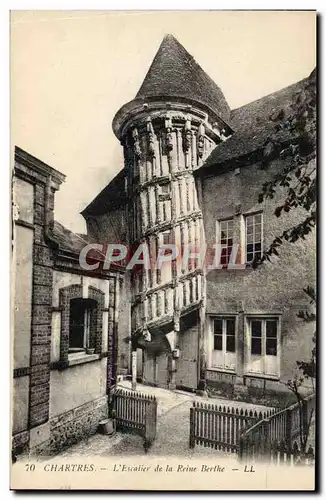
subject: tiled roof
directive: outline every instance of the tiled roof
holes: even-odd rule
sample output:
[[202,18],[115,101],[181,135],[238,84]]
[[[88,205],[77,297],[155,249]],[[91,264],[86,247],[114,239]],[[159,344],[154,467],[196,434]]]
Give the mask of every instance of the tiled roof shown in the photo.
[[207,159],[202,168],[209,167],[240,157],[255,151],[262,147],[272,131],[275,127],[275,121],[271,120],[272,115],[277,116],[283,109],[285,116],[288,113],[296,95],[302,90],[303,86],[307,79],[304,79],[285,88],[231,111],[231,127],[236,131],[230,138],[216,147]]
[[81,250],[88,243],[87,239],[87,235],[76,234],[71,231],[55,220],[53,229],[52,234],[54,240],[58,245],[60,250],[69,251],[67,252],[78,254]]
[[[55,220],[54,223],[51,238],[58,246],[57,252],[62,254],[68,253],[68,258],[76,259],[80,252],[86,245],[90,243],[86,234],[74,233]],[[87,252],[87,260],[90,259],[96,262],[104,262],[106,251],[105,246],[103,251],[92,248]],[[111,263],[110,270],[115,269],[123,270],[124,267],[122,263]],[[99,274],[104,274],[108,272],[100,268],[98,271]]]
[[126,199],[125,192],[125,185],[124,170],[121,170],[100,193],[96,197],[81,213],[86,219],[88,215],[101,215],[112,210],[125,203]]
[[188,98],[202,103],[207,106],[226,122],[229,123],[230,109],[221,90],[216,84],[204,71],[180,43],[171,35],[166,35],[163,40],[153,61],[137,95],[135,99],[156,96],[177,97]]
[[[229,116],[229,123],[235,132],[231,137],[214,149],[203,165],[197,172],[201,172],[206,168],[240,158],[261,148],[275,126],[275,121],[271,120],[272,115],[277,116],[281,110],[288,114],[296,96],[302,89],[308,78],[315,78],[315,69],[309,77],[271,94],[231,111]],[[124,173],[122,169],[117,175],[88,206],[82,213],[83,216],[92,215],[99,215],[125,203]],[[184,51],[188,58],[192,58],[185,50],[172,36],[168,35],[163,41],[161,47],[166,39],[166,47],[173,39],[173,46],[181,47],[180,52]],[[152,67],[151,67],[138,94],[145,92],[150,80],[146,81],[149,77]],[[201,72],[210,80],[208,76],[199,68]],[[166,82],[170,81],[167,77]]]

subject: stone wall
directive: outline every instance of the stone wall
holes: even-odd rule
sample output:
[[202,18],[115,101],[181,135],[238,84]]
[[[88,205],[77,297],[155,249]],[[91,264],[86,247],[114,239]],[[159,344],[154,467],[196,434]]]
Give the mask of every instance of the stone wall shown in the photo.
[[[60,252],[51,232],[53,225],[54,194],[65,176],[16,147],[14,175],[15,233],[16,238],[14,250],[15,300],[13,388],[13,455],[28,451],[34,454],[48,454],[74,442],[96,431],[99,420],[107,416],[107,399],[116,380],[117,363],[119,302],[122,274],[114,272],[95,275],[84,273],[78,265],[78,260],[60,244]],[[82,359],[68,353],[69,321],[69,300],[74,297],[96,300],[96,313],[92,318],[94,354],[81,353]]]
[[118,324],[118,367],[117,365],[118,374],[125,374],[126,372],[131,374],[131,352],[129,343],[126,342],[125,339],[130,336],[131,329],[130,320],[130,277],[129,273],[125,273],[125,278],[122,284],[120,299],[119,321]]
[[[97,359],[99,355],[85,356],[84,362],[73,366],[69,366],[63,370],[51,370],[50,416],[51,418],[93,400],[106,395],[106,370],[107,358]],[[87,356],[91,361],[86,362]]]
[[15,294],[14,298],[15,302],[14,315],[14,329],[20,333],[14,336],[14,368],[22,368],[29,365],[30,353],[31,319],[32,285],[33,263],[33,229],[15,224],[15,234],[14,249],[15,271],[13,277],[15,284]]
[[103,419],[107,418],[108,414],[108,408],[107,397],[105,396],[82,405],[56,416],[50,420],[50,442],[49,453],[54,453],[59,451],[66,447],[71,445],[95,433],[99,422]]
[[[294,244],[285,242],[279,250],[280,258],[274,257],[271,263],[265,263],[255,271],[249,266],[242,270],[213,270],[207,273],[207,314],[240,314],[245,315],[249,313],[273,314],[277,312],[281,312],[281,380],[285,381],[292,376],[297,360],[309,358],[311,351],[311,343],[313,327],[302,322],[297,316],[298,311],[309,306],[309,302],[302,288],[315,284],[315,234],[313,233],[304,240],[300,240]],[[277,191],[275,199],[258,204],[258,195],[264,182],[271,178],[280,167],[281,162],[274,162],[269,169],[261,170],[258,165],[254,165],[231,171],[203,179],[202,190],[202,206],[207,244],[212,246],[216,241],[216,220],[234,217],[235,226],[240,227],[242,216],[262,209],[264,226],[264,248],[268,247],[274,237],[301,220],[304,215],[303,211],[298,210],[285,214],[278,218],[273,214],[282,196],[282,190]],[[237,374],[243,376],[243,360],[238,356]],[[240,322],[238,335],[243,338],[244,324]],[[252,383],[247,379],[247,384]]]
[[25,431],[14,434],[12,438],[12,453],[13,455],[27,453],[29,448],[29,432],[30,431],[26,430]]
[[[52,273],[53,255],[49,243],[46,239],[53,220],[54,194],[65,177],[50,167],[16,147],[15,154],[14,181],[15,222],[14,261],[15,288],[14,295],[15,304],[14,333],[14,373],[13,450],[22,450],[29,440],[29,447],[34,447],[33,439],[35,434],[32,430],[47,422],[49,415],[51,320]],[[29,431],[28,441],[24,431]],[[20,442],[23,435],[24,447]]]

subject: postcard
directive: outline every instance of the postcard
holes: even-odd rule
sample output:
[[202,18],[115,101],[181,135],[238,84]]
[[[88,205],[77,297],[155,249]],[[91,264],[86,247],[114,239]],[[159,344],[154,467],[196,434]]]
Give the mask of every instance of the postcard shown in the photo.
[[11,166],[12,170],[11,341],[11,490],[135,490],[178,491],[315,490],[316,425],[316,11],[186,11],[21,11],[11,11]]

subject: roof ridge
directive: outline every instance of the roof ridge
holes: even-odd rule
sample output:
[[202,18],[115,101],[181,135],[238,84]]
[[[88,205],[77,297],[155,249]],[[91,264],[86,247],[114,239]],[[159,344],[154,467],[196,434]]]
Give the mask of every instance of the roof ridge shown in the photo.
[[[99,204],[103,203],[104,198],[106,201],[106,205],[111,205],[115,203],[121,203],[125,198],[125,193],[124,189],[125,181],[124,177],[125,175],[125,169],[121,167],[121,169],[105,186],[95,197],[80,213],[84,218],[93,213],[93,209]],[[108,189],[112,188],[112,185],[114,190],[110,197],[107,195]],[[120,190],[118,189],[120,185]]]
[[[211,167],[218,165],[225,164],[232,161],[233,166],[237,158],[243,157],[253,153],[263,148],[266,140],[270,135],[271,128],[276,125],[271,119],[271,114],[273,110],[281,107],[286,114],[290,113],[291,107],[293,103],[297,92],[301,91],[310,77],[306,77],[283,88],[231,111],[231,125],[234,130],[234,134],[227,140],[214,148],[202,167]],[[285,135],[284,138],[289,136]]]
[[299,80],[279,89],[275,91],[248,102],[249,103],[243,104],[243,105],[236,108],[231,109],[231,114],[236,111],[240,110],[252,104],[260,101],[286,90],[296,86],[302,83],[308,79],[310,77],[306,77]]
[[54,219],[53,224],[54,230],[57,226],[58,229],[62,229],[61,228],[65,231],[75,236],[78,236],[78,233],[75,232],[70,229],[60,222],[58,220]]

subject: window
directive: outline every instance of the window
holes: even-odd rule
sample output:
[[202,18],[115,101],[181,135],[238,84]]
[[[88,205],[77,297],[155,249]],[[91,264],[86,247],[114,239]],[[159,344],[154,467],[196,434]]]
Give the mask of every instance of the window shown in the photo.
[[170,185],[168,184],[162,184],[161,187],[161,194],[169,194],[170,192]]
[[233,219],[228,220],[224,220],[219,222],[219,230],[218,241],[221,246],[221,259],[220,264],[228,264],[230,259],[233,243]]
[[266,320],[266,355],[278,356],[277,355],[277,320],[270,319],[272,320]]
[[85,299],[75,298],[70,300],[69,329],[69,351],[70,353],[82,351],[88,348],[95,348],[96,326],[96,308],[97,304],[95,300],[91,299]]
[[[96,354],[102,353],[103,331],[103,314],[105,299],[105,293],[99,289],[90,285],[86,288],[79,284],[73,284],[59,289],[59,304],[61,311],[60,340],[60,365],[62,369],[69,367],[69,354],[77,352],[82,352],[89,347]],[[82,298],[85,293],[86,298]]]
[[170,190],[170,183],[160,184],[159,196],[159,200],[162,201],[169,200],[171,199]]
[[257,355],[261,355],[262,353],[262,321],[260,320],[252,320],[251,323],[251,354]]
[[247,371],[253,373],[264,375],[279,376],[279,317],[268,317],[264,318],[260,317],[253,317],[248,319],[248,331],[249,341],[247,345],[248,350],[247,355]]
[[171,242],[171,231],[164,231],[162,234],[163,238],[163,242],[164,246],[166,244],[170,244]]
[[[171,230],[167,230],[169,231],[164,231],[162,234],[162,244],[165,245],[169,245],[173,244],[172,238],[172,234]],[[168,255],[172,254],[172,250],[169,248],[165,248],[164,251],[164,255]]]
[[[172,280],[172,265],[171,261],[164,261],[161,266],[161,275],[162,283],[166,283]],[[171,238],[172,240],[172,236],[171,231],[166,231],[162,233],[162,241],[163,245],[167,245],[172,243]],[[164,251],[164,255],[171,255],[173,250],[166,248],[165,247]]]
[[162,220],[164,221],[171,220],[171,202],[170,183],[165,183],[161,185],[160,186],[158,194],[158,197],[160,205],[160,209],[159,209],[162,215]]
[[217,367],[225,369],[235,370],[236,364],[236,343],[235,339],[236,329],[236,318],[231,316],[227,316],[223,317],[220,317],[213,319],[213,335],[212,358],[211,363],[212,367]]
[[262,213],[250,215],[245,218],[246,234],[246,262],[249,263],[253,261],[256,256],[259,257],[262,255],[263,247],[262,243],[263,239],[263,224]]

